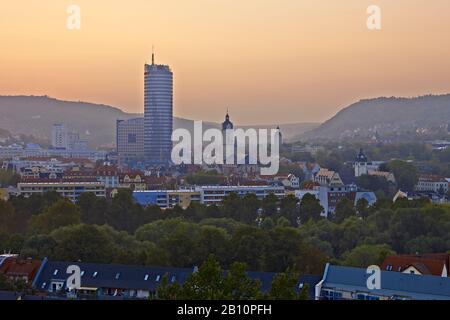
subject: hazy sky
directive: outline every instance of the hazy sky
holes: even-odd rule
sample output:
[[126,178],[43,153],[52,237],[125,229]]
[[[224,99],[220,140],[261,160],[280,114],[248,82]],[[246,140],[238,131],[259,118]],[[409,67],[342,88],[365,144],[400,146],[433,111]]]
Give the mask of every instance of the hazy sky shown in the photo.
[[[139,0],[15,0],[0,3],[0,95],[28,94],[47,95],[58,98],[110,104],[130,112],[143,112],[143,64],[150,61],[152,44],[156,45],[156,62],[170,65],[174,72],[174,115],[195,119],[221,121],[228,106],[233,120],[242,124],[281,123],[303,121],[324,121],[348,104],[361,98],[381,96],[414,96],[424,94],[450,92],[450,0]],[[372,4],[380,5],[382,12],[382,31],[369,31],[366,26],[367,7]],[[67,7],[75,3],[81,7],[81,31],[66,29]]]

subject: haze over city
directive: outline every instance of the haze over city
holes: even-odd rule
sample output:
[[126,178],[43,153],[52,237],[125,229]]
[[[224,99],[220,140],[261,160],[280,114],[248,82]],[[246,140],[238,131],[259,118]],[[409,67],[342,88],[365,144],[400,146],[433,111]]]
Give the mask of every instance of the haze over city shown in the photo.
[[428,2],[417,0],[375,1],[382,10],[382,30],[372,32],[366,28],[367,8],[374,1],[356,0],[337,1],[261,0],[233,1],[226,0],[152,1],[145,0],[123,1],[74,1],[81,9],[81,30],[66,29],[67,8],[73,1],[27,1],[27,6],[14,2],[2,3],[0,14],[0,33],[2,41],[0,83],[1,95],[48,95],[62,99],[110,104],[129,112],[143,113],[143,65],[150,62],[153,44],[156,52],[156,62],[170,65],[174,72],[174,114],[185,118],[220,121],[228,107],[236,123],[251,124],[324,121],[349,104],[360,99],[381,96],[414,96],[431,93],[446,93],[450,91],[450,43],[448,39],[450,2],[443,0]]

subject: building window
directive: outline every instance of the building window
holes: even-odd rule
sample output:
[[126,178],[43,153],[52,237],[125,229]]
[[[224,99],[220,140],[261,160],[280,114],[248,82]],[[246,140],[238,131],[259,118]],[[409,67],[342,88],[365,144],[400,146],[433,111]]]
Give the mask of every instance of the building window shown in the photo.
[[129,133],[128,136],[128,143],[133,144],[137,143],[137,135],[132,133]]

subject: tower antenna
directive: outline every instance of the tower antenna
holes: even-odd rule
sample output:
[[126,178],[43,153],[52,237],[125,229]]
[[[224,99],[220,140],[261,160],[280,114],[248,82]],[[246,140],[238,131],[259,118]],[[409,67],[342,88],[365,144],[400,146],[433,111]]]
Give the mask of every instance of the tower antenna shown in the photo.
[[155,55],[154,51],[154,47],[152,44],[152,65],[154,65]]

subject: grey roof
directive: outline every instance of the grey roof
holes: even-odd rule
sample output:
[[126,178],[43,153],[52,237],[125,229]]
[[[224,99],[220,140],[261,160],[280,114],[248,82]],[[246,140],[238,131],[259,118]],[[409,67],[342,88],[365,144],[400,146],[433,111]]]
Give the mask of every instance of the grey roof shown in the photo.
[[[183,284],[194,270],[194,268],[183,268],[161,267],[109,264],[84,263],[72,262],[54,262],[46,261],[42,266],[39,274],[33,283],[33,287],[39,290],[48,290],[52,281],[61,281],[65,282],[68,276],[66,273],[67,267],[71,265],[78,265],[83,273],[81,284],[82,287],[124,289],[129,289],[153,291],[158,287],[163,276],[167,274],[169,281],[173,280],[181,284]],[[251,279],[260,280],[262,292],[267,292],[270,290],[272,281],[276,273],[262,272],[248,272],[247,274]],[[309,283],[310,297],[314,297],[314,286],[321,280],[321,276],[307,275],[300,277],[297,286],[297,290],[300,290],[302,284]],[[118,279],[116,279],[116,274],[120,274]],[[54,275],[56,270],[59,271]],[[147,281],[145,279],[148,274]],[[93,275],[97,272],[96,276]]]
[[[38,279],[34,282],[34,287],[41,290],[48,290],[50,282],[55,281],[66,281],[67,277],[66,271],[69,265],[78,265],[83,273],[81,280],[81,286],[85,287],[126,289],[147,290],[152,291],[156,289],[164,275],[168,275],[169,281],[174,280],[178,282],[184,282],[192,271],[191,269],[158,267],[135,266],[112,264],[78,263],[77,262],[47,262],[43,267]],[[56,275],[55,270],[59,270]]]
[[328,265],[325,271],[324,277],[323,287],[341,289],[356,292],[361,292],[390,297],[397,296],[413,299],[424,300],[450,300],[450,278],[446,277],[423,275],[417,275],[395,272],[381,271],[381,289],[368,290],[366,283],[369,276],[366,272],[366,269]]

